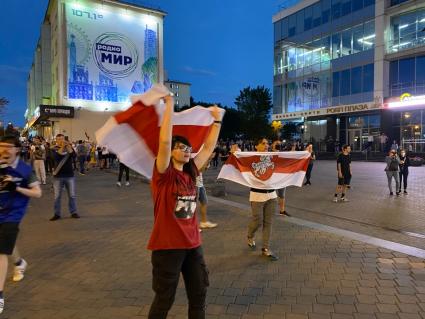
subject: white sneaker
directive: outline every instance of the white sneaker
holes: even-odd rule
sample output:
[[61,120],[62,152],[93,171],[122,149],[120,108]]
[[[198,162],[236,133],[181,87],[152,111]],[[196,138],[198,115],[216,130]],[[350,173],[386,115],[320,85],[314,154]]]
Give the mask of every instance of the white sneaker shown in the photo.
[[338,198],[336,197],[334,197],[333,201],[334,203],[338,203]]
[[0,315],[3,311],[4,309],[4,298],[0,298]]
[[346,198],[344,197],[340,199],[342,200],[340,201],[344,202],[348,202],[350,201]]
[[214,228],[218,226],[218,224],[216,223],[212,223],[208,221],[206,222],[201,222],[200,224],[200,228],[204,229],[205,228]]
[[117,182],[116,185],[119,187],[121,187],[121,182]]
[[24,278],[24,274],[26,269],[28,265],[26,261],[23,259],[21,259],[21,265],[17,266],[14,267],[13,281],[17,282],[22,280]]
[[125,186],[130,186],[130,182],[129,184],[128,180],[125,184]]

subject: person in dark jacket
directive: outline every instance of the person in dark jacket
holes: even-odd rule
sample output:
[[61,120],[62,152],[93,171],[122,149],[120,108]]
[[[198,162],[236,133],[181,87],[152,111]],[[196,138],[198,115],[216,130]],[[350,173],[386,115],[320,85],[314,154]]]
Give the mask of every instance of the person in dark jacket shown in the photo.
[[397,196],[401,195],[399,190],[401,187],[400,188],[399,172],[399,168],[400,160],[395,149],[391,149],[388,155],[385,160],[386,162],[386,166],[385,171],[387,176],[388,182],[388,187],[390,192],[390,196],[394,195],[393,194],[392,187],[392,179],[393,177],[396,183],[396,194]]
[[410,162],[409,158],[406,153],[406,150],[402,149],[400,152],[400,158],[399,156],[400,161],[399,168],[399,174],[400,184],[398,192],[401,193],[401,186],[403,182],[404,193],[407,195],[407,179],[409,171],[408,168],[410,166]]

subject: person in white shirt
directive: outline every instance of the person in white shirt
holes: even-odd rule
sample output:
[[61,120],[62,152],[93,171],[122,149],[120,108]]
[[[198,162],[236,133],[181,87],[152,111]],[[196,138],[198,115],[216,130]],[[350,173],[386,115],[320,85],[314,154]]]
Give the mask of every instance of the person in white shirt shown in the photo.
[[[274,261],[278,260],[278,258],[270,249],[270,240],[272,228],[272,221],[275,213],[277,202],[277,195],[275,190],[270,190],[251,188],[250,193],[249,200],[251,204],[252,214],[251,221],[248,226],[248,246],[252,249],[256,249],[255,234],[262,223],[262,233],[263,237],[262,244],[262,255],[268,258],[269,260]],[[255,148],[258,152],[267,152],[269,147],[268,142],[266,138],[261,138],[257,140]]]

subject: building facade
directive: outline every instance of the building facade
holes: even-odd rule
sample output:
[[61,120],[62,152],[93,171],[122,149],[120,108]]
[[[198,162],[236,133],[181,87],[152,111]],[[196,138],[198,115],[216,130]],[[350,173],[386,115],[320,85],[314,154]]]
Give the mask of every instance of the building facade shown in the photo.
[[190,106],[190,88],[191,84],[189,83],[182,82],[170,80],[166,80],[165,82],[164,80],[164,84],[174,95],[175,107],[176,109],[180,109],[187,106]]
[[[395,139],[399,145],[413,151],[425,153],[425,0],[306,0],[293,3],[273,16],[274,30],[274,97],[273,120],[300,123],[304,140],[314,142],[320,151],[334,151],[334,144],[351,144],[353,151],[362,151],[368,148],[373,151],[386,151]],[[388,139],[384,146],[381,142]]]
[[34,54],[34,58],[27,82],[27,105],[25,130],[27,134],[44,136],[48,140],[60,132],[72,140],[85,139],[89,138],[94,141],[94,132],[101,127],[110,116],[130,105],[129,95],[146,92],[154,83],[163,82],[163,21],[165,13],[158,9],[144,7],[116,0],[50,0],[41,29],[41,34]]

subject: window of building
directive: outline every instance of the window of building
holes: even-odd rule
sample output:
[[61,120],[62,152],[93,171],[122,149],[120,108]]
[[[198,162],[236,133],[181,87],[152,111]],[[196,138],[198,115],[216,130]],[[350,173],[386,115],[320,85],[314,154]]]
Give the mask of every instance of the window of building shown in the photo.
[[[343,16],[347,15],[351,13],[351,9],[352,1],[350,0],[341,0],[341,16]],[[358,1],[359,0],[354,0],[354,2]]]
[[341,71],[340,80],[340,94],[341,96],[350,95],[350,85],[351,87],[350,78],[350,69],[346,70]]
[[291,37],[295,35],[296,33],[296,14],[291,14],[293,15],[289,16],[288,23],[288,36]]
[[415,58],[406,58],[408,59],[403,59],[399,61],[399,82],[403,91],[403,93],[407,93],[415,94]]
[[352,36],[352,31],[351,29],[347,29],[347,30],[342,31],[341,36],[341,55],[344,56],[350,55],[352,52],[351,48]]
[[281,30],[281,38],[284,39],[288,37],[288,19],[287,17],[283,19],[281,25],[282,29]]
[[372,20],[365,23],[364,24],[364,30],[362,42],[364,47],[363,50],[368,50],[374,48],[375,40],[375,22],[376,21]]
[[296,13],[296,34],[299,34],[303,32],[304,30],[304,10],[301,10]]
[[312,20],[313,22],[313,27],[317,27],[317,26],[321,25],[321,17],[322,13],[321,9],[321,5],[320,1],[318,2],[312,6],[313,16]]
[[391,33],[390,37],[392,40],[388,44],[387,50],[390,52],[396,52],[419,46],[425,45],[424,31],[425,27],[425,9],[422,8],[417,10],[402,14],[391,18]]
[[341,34],[339,33],[337,33],[332,35],[332,59],[336,59],[340,57],[341,57]]
[[391,6],[397,5],[407,1],[409,0],[391,0]]
[[312,6],[311,6],[304,8],[304,31],[307,31],[311,29],[313,25],[313,10]]
[[395,88],[398,83],[398,60],[395,61],[391,61],[390,64],[390,74],[389,78],[390,86]]
[[340,84],[340,72],[333,72],[332,77],[332,97],[336,97],[340,96],[339,90]]
[[374,64],[370,64],[363,66],[363,92],[373,92],[374,88]]
[[330,21],[331,7],[331,1],[329,0],[322,0],[321,2],[322,20],[322,24],[326,23]]
[[425,95],[425,56],[421,56],[416,58],[416,94],[419,95]]
[[363,51],[363,44],[365,40],[364,41],[363,30],[363,24],[357,26],[352,29],[353,39],[353,44],[352,51],[353,53],[357,53]]
[[341,0],[332,0],[332,6],[331,4],[332,14],[332,20],[338,19],[341,15]]
[[274,23],[274,41],[276,42],[280,40],[281,40],[282,36],[281,34],[282,26],[282,20],[280,20]]
[[356,67],[351,69],[351,80],[352,78],[351,85],[351,94],[357,94],[362,92],[362,85],[361,81],[362,77],[362,67],[360,66],[361,67]]
[[354,12],[363,8],[363,0],[356,0],[352,1],[352,11]]
[[369,5],[373,5],[375,4],[375,0],[364,0],[364,7],[371,6]]

